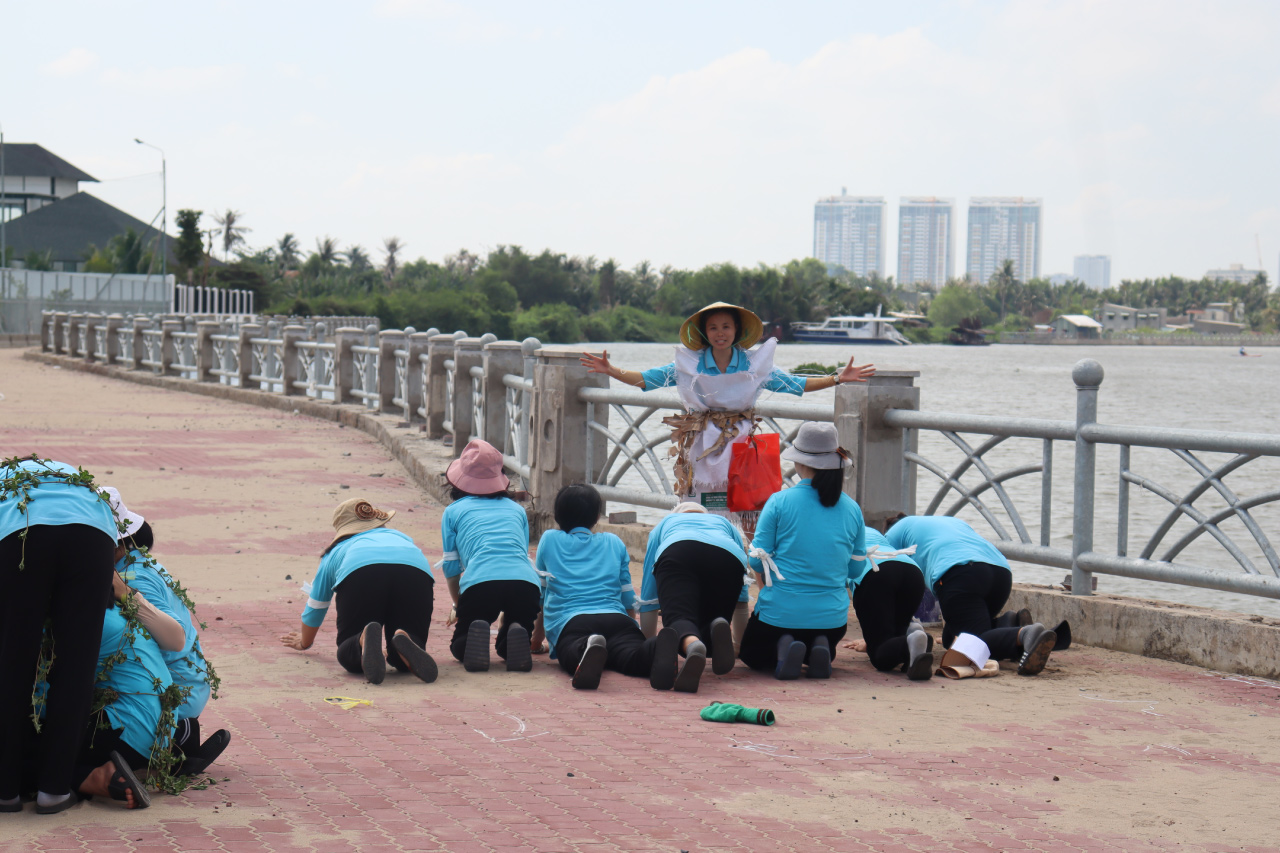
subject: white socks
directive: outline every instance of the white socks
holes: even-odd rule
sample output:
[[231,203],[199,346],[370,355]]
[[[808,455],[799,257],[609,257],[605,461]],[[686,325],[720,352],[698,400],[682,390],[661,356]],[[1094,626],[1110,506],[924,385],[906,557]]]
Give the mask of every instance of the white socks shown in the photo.
[[928,640],[927,636],[923,630],[910,631],[906,636],[909,652],[909,660],[913,661],[926,652]]

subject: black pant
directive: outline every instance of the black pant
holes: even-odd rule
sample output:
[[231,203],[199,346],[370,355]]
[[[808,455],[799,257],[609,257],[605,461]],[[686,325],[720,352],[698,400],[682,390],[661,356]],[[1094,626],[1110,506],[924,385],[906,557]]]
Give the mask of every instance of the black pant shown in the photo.
[[744,582],[744,568],[741,560],[731,552],[715,545],[693,540],[682,540],[671,544],[658,557],[653,570],[664,627],[671,627],[681,639],[692,634],[707,645],[708,655],[712,654],[710,624],[716,617],[731,620]]
[[24,569],[17,568],[25,554],[20,530],[0,540],[0,674],[0,799],[17,796],[24,741],[23,725],[32,711],[32,696],[45,618],[51,618],[57,657],[50,671],[44,730],[48,736],[40,739],[37,789],[50,795],[69,793],[82,729],[91,707],[105,608],[110,600],[115,543],[109,535],[91,526],[77,525],[38,525],[27,528]]
[[449,649],[456,659],[462,660],[465,652],[468,627],[473,621],[480,620],[493,623],[501,612],[503,616],[494,647],[498,656],[505,659],[507,651],[507,634],[511,625],[520,624],[532,636],[537,615],[541,612],[541,589],[537,584],[521,580],[493,580],[474,584],[461,593],[457,606],[457,621]]
[[847,624],[829,629],[786,628],[774,626],[760,620],[758,614],[753,612],[743,633],[739,655],[740,659],[753,669],[771,671],[778,665],[777,650],[778,643],[784,635],[791,635],[793,639],[804,643],[806,647],[805,662],[808,662],[813,643],[819,636],[826,636],[832,659],[836,656],[837,644],[847,633]]
[[888,561],[880,564],[878,571],[869,571],[854,590],[853,605],[872,664],[877,670],[886,671],[911,662],[905,635],[908,626],[924,595],[925,585],[921,570],[912,564],[899,561]]
[[360,635],[369,622],[380,622],[384,627],[388,664],[401,671],[409,670],[391,643],[394,632],[404,629],[416,644],[423,647],[428,636],[433,608],[434,581],[430,575],[416,567],[400,564],[373,564],[356,569],[336,587],[338,661],[349,672],[362,674]]
[[1018,655],[1018,628],[993,628],[993,620],[1003,609],[1011,590],[1012,574],[1008,568],[980,562],[972,562],[951,567],[934,586],[933,591],[939,602],[944,622],[943,645],[949,649],[955,637],[961,633],[969,633],[979,637],[989,648],[991,658],[997,660],[1015,659]]
[[582,614],[572,617],[562,630],[556,645],[556,653],[559,664],[565,672],[573,674],[585,650],[589,635],[600,634],[606,638],[607,668],[629,676],[647,677],[652,667],[656,638],[646,639],[634,619],[621,613],[601,613],[597,614]]

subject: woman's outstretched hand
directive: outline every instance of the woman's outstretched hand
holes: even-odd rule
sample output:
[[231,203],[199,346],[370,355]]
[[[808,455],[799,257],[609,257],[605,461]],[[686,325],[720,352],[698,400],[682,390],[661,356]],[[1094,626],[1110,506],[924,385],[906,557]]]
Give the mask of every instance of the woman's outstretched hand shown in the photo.
[[295,631],[280,636],[280,640],[283,645],[300,651],[304,650],[308,647],[303,644],[303,639],[300,633]]
[[876,373],[874,365],[854,365],[854,356],[851,356],[848,363],[840,372],[837,378],[839,383],[854,382],[864,382]]
[[597,373],[612,376],[612,367],[608,359],[608,353],[606,349],[599,357],[586,352],[583,352],[580,358],[580,364],[588,369],[588,373]]

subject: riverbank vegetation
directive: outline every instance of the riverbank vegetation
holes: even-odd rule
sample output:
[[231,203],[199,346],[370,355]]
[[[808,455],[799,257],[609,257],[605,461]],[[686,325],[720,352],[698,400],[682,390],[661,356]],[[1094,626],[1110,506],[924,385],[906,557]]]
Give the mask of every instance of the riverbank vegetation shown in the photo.
[[[201,232],[199,211],[179,211],[180,280],[255,291],[256,304],[271,314],[377,316],[385,328],[490,331],[502,338],[537,337],[546,342],[615,341],[675,341],[682,319],[706,303],[724,301],[748,306],[786,340],[793,322],[884,311],[916,315],[901,331],[916,342],[944,341],[963,319],[999,331],[1022,331],[1061,314],[1091,314],[1104,300],[1139,307],[1166,307],[1171,316],[1218,301],[1241,306],[1249,330],[1274,332],[1280,319],[1280,296],[1270,290],[1264,275],[1249,284],[1172,277],[1132,281],[1099,293],[1076,281],[1055,285],[1043,279],[1019,282],[1009,262],[985,284],[955,280],[940,288],[899,286],[891,277],[861,277],[842,270],[830,271],[816,258],[796,259],[780,265],[739,266],[725,262],[690,271],[643,261],[627,269],[612,259],[572,256],[547,249],[535,255],[518,246],[501,246],[481,256],[463,249],[440,260],[406,260],[408,246],[397,237],[388,238],[376,254],[325,236],[309,251],[290,233],[265,248],[249,247],[242,215],[232,210],[215,218],[220,227]],[[208,263],[215,236],[222,251],[222,265]]]

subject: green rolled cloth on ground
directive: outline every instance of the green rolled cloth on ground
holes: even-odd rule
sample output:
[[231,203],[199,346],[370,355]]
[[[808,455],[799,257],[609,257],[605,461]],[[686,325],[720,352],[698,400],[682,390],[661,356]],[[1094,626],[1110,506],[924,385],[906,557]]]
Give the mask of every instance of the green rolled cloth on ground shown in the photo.
[[748,708],[737,704],[716,702],[701,710],[700,715],[703,720],[716,722],[739,723],[748,723],[769,726],[774,725],[775,717],[773,710]]

